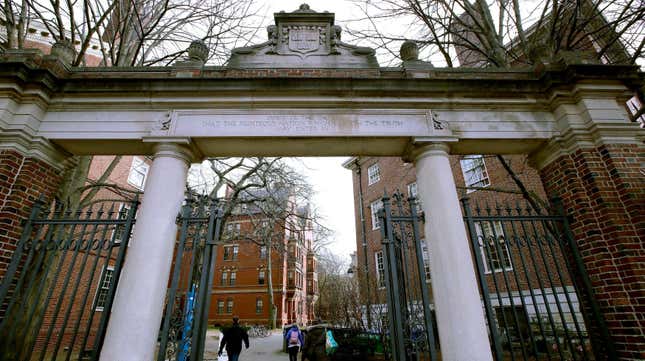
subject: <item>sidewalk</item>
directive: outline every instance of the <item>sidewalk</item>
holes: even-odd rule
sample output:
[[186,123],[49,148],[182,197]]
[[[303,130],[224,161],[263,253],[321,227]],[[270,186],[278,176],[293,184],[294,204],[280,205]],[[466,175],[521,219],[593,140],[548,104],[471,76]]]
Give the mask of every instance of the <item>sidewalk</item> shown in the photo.
[[[282,335],[279,330],[274,332],[268,337],[249,338],[250,344],[249,350],[244,348],[240,356],[240,361],[288,361],[288,354],[281,351],[282,345]],[[214,331],[208,330],[206,337],[206,350],[204,356],[204,361],[217,361],[217,351],[219,347],[219,341],[222,336],[217,333],[220,331]],[[228,359],[225,357],[223,361]]]

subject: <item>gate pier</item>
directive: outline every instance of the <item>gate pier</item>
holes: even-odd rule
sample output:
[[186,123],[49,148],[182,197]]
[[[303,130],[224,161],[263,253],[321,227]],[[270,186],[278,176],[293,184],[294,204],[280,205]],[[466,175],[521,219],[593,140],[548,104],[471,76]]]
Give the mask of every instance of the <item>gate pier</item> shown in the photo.
[[114,302],[113,312],[111,316],[102,350],[100,360],[153,360],[161,321],[175,242],[177,228],[175,220],[180,209],[183,199],[188,170],[192,155],[190,151],[177,143],[161,143],[156,146],[153,160],[146,183],[145,192],[127,258]]

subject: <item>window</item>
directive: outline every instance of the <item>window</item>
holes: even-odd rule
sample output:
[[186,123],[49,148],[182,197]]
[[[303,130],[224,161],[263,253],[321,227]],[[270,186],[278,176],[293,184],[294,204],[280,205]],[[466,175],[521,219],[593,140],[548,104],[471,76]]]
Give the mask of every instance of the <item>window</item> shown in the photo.
[[228,272],[225,270],[223,270],[221,276],[221,285],[224,286],[227,284]]
[[380,225],[378,215],[378,211],[383,208],[383,205],[382,200],[378,199],[380,200],[375,201],[370,204],[371,213],[372,225],[372,229],[375,230],[380,228]]
[[227,300],[227,304],[226,313],[230,313],[229,314],[233,313],[233,300],[234,299],[230,298]]
[[230,245],[228,246],[224,246],[224,260],[237,260],[239,250],[239,246],[237,245]]
[[417,206],[416,209],[417,213],[422,211],[422,205],[421,201],[418,197],[418,191],[417,184],[418,183],[414,182],[407,185],[408,192],[408,196],[411,198],[415,198]]
[[260,259],[266,259],[267,257],[267,246],[260,246]]
[[224,300],[218,300],[217,305],[217,310],[218,314],[224,314],[224,307],[225,303]]
[[[627,106],[632,115],[635,115],[641,107],[642,106],[639,100],[636,96],[634,96],[627,101]],[[637,120],[636,118],[636,122],[638,122],[641,128],[645,128],[645,115],[641,115]]]
[[258,279],[258,284],[263,285],[265,282],[265,271],[266,270],[263,269],[259,270]]
[[[118,244],[127,239],[127,235],[125,233],[125,225],[121,224],[116,224],[113,234],[113,240],[114,244]],[[117,215],[118,219],[121,220],[127,219],[129,211],[131,207],[125,203],[121,203],[119,207],[119,211]]]
[[144,188],[146,177],[149,169],[149,165],[145,163],[143,159],[139,157],[133,157],[132,163],[128,177],[128,183],[141,190],[145,189]]
[[256,299],[256,313],[260,314],[261,313],[263,312],[263,302],[262,298],[257,297],[259,298]]
[[294,271],[290,271],[288,274],[288,284],[290,287],[294,287]]
[[240,236],[241,232],[241,223],[228,223],[226,226],[226,234],[227,238],[237,238]]
[[[490,184],[483,156],[479,155],[469,155],[471,156],[466,156],[460,161],[466,187],[488,187]],[[467,189],[468,193],[475,191],[474,189]]]
[[379,252],[375,252],[376,266],[377,276],[377,283],[378,287],[385,287],[385,269],[383,255],[383,251],[377,251]]
[[[496,272],[512,270],[510,253],[505,238],[501,222],[489,222],[475,222],[475,226],[479,245],[484,267],[486,273]],[[492,225],[494,223],[494,231]]]
[[427,247],[427,245],[424,239],[421,239],[422,254],[424,266],[425,276],[425,278],[428,282],[431,278],[430,267],[430,262],[429,251]]
[[113,278],[114,272],[114,267],[108,266],[104,271],[101,278],[99,280],[99,286],[96,294],[95,303],[95,307],[96,311],[103,311],[106,304],[108,295]]
[[236,271],[232,271],[230,272],[229,285],[231,285],[232,286],[236,284]]
[[368,168],[368,185],[372,185],[380,180],[380,171],[378,163],[373,165]]

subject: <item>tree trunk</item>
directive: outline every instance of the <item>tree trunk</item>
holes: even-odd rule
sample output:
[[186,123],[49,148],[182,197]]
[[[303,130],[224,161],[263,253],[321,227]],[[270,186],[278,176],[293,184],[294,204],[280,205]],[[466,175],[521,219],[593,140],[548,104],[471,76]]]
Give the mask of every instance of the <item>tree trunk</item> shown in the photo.
[[267,289],[269,300],[269,326],[272,330],[276,328],[277,309],[275,305],[274,296],[273,286],[272,259],[272,242],[270,239],[266,246],[267,250],[267,274],[268,280],[267,285]]

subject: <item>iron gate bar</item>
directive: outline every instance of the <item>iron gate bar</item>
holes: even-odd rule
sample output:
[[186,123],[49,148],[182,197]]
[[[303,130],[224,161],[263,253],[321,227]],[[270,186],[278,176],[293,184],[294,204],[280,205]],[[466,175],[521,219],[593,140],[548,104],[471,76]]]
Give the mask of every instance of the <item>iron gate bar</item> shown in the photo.
[[[177,250],[175,253],[175,258],[173,272],[167,298],[165,316],[163,320],[162,327],[159,350],[157,359],[160,361],[165,361],[165,351],[167,347],[168,339],[168,335],[170,324],[170,316],[173,312],[175,295],[177,290],[182,260],[186,241],[186,237],[181,236],[177,244]],[[183,235],[187,233],[188,225],[192,209],[191,200],[187,200],[182,207],[180,214],[178,216],[178,221],[181,221],[180,235]]]
[[[207,328],[209,308],[216,260],[217,242],[214,242],[213,234],[219,234],[220,228],[220,222],[215,223],[215,219],[220,217],[217,200],[213,200],[211,204],[206,239],[204,246],[205,248],[204,259],[208,261],[202,265],[202,273],[201,278],[202,282],[199,287],[201,295],[196,304],[200,306],[196,309],[200,312],[195,320],[195,332],[192,337],[197,337],[197,342],[193,341],[193,345],[196,345],[197,357],[193,360],[201,361],[203,358],[205,339]],[[201,306],[200,302],[204,303]]]
[[379,212],[382,216],[380,220],[384,220],[381,230],[383,238],[383,244],[386,249],[385,255],[388,268],[385,273],[386,277],[386,286],[393,292],[387,292],[390,299],[388,306],[388,316],[390,328],[390,342],[392,346],[392,351],[395,361],[405,361],[403,339],[399,334],[403,330],[401,310],[396,306],[402,304],[398,292],[399,288],[398,281],[398,277],[393,276],[398,274],[397,269],[394,245],[394,239],[391,221],[386,215],[391,214],[390,199],[386,193],[382,199],[383,205],[383,209]]
[[[496,322],[493,316],[493,312],[490,298],[490,294],[484,273],[485,273],[483,263],[480,257],[474,256],[477,269],[477,275],[479,279],[479,284],[484,301],[484,305],[486,310],[486,316],[488,323],[489,330],[491,334],[494,347],[496,360],[502,361],[502,350],[496,326]],[[466,197],[461,200],[464,207],[465,218],[471,241],[474,254],[479,249],[478,238],[475,228],[474,220],[472,216],[469,204],[469,199]]]
[[[82,245],[82,240],[88,224],[82,224],[81,234],[79,240],[74,247],[72,259],[69,266],[66,274],[69,275],[74,266],[80,249]],[[57,316],[63,303],[61,301],[67,289],[71,277],[66,277],[55,308],[54,314]],[[46,340],[50,339],[54,328],[55,322],[51,322],[47,332]],[[40,361],[44,360],[47,348],[46,346],[41,349]],[[52,357],[55,361],[59,345],[57,341],[54,354]],[[70,240],[74,235],[74,225],[69,231]],[[79,209],[75,217],[80,220],[81,212]],[[91,246],[91,242],[88,242],[88,250],[84,253],[87,255]],[[61,254],[60,257],[62,263],[65,259],[66,255]],[[65,332],[59,332],[59,341],[62,336]],[[49,304],[49,301],[45,304],[44,311]],[[64,324],[66,325],[67,321],[67,317],[65,317]],[[49,292],[53,292],[54,287],[52,287]],[[35,346],[35,342],[32,347],[32,353]],[[68,304],[71,306],[74,300]],[[45,319],[41,317],[41,323]],[[65,330],[64,326],[60,329]],[[69,315],[67,311],[65,315]],[[40,326],[35,329],[40,329]]]
[[[587,273],[580,253],[575,241],[569,225],[569,221],[566,215],[561,198],[557,197],[551,201],[555,208],[557,213],[562,217],[563,231],[567,244],[575,263],[575,268],[578,272],[574,272],[573,265],[566,263],[572,275],[578,275],[582,281],[581,287],[584,292],[592,312],[592,315],[599,331],[604,347],[592,342],[592,346],[596,355],[602,354],[601,348],[604,348],[609,360],[613,361],[618,359],[614,344],[608,332],[605,320],[601,313],[600,308],[594,293],[590,278]],[[576,278],[572,276],[572,280],[575,285]]]
[[[531,262],[533,266],[533,272],[535,273],[541,292],[542,299],[543,299],[548,319],[550,324],[554,339],[558,345],[557,350],[559,354],[562,359],[564,358],[561,347],[559,347],[559,341],[556,332],[556,327],[555,322],[553,318],[553,313],[549,304],[547,295],[544,292],[546,288],[541,277],[540,278],[540,273],[535,262]],[[530,244],[531,235],[527,231],[525,223],[521,222],[522,233],[527,237],[527,245]],[[528,250],[530,259],[535,260],[537,259],[531,247],[525,248]],[[537,239],[535,239],[535,243],[539,248],[541,242]],[[519,212],[519,205],[518,210]]]
[[408,203],[410,207],[413,229],[413,239],[415,246],[417,261],[417,268],[421,290],[422,301],[423,303],[424,319],[426,330],[426,336],[428,340],[428,344],[430,349],[430,356],[432,361],[437,359],[434,330],[429,307],[430,303],[428,290],[426,282],[425,269],[423,262],[423,254],[419,240],[419,226],[417,214],[417,203],[414,197],[408,198]]
[[[66,358],[66,361],[70,360],[74,344],[76,340],[77,333],[80,326],[81,317],[79,317],[74,328],[71,346]],[[98,261],[100,257],[94,257],[91,268],[91,272],[89,280],[92,282],[97,269]],[[98,251],[99,251],[103,248],[106,241],[105,237],[107,233],[107,227],[103,227],[101,234],[100,240],[101,240]],[[87,305],[87,302],[89,298],[89,291],[85,292],[82,303],[81,310],[84,310]],[[82,345],[80,349],[81,353],[85,350],[87,337],[86,335],[83,340]],[[95,310],[93,306],[92,308],[89,324],[92,325]],[[95,225],[91,237],[93,239],[96,232],[96,227]],[[111,246],[107,259],[111,258],[112,248]],[[99,217],[103,214],[99,211]],[[89,332],[90,327],[86,330]]]
[[[519,287],[520,283],[518,272],[513,271],[512,273],[515,281],[515,284],[518,285],[518,292],[524,313],[524,314],[528,321],[527,307],[521,287]],[[528,327],[528,330],[531,348],[534,355],[538,354],[536,340],[531,327]],[[503,222],[499,222],[501,223],[502,232],[505,236],[507,234],[506,227]],[[524,272],[527,280],[527,284],[529,284],[528,274]],[[517,237],[515,237],[515,232],[513,232],[513,239],[517,241]],[[536,304],[533,296],[533,304]],[[524,264],[522,259],[522,264],[525,270]],[[530,285],[529,286],[529,290],[532,292]],[[508,209],[508,213],[510,214],[510,209]],[[523,352],[523,355],[526,359],[526,356]],[[540,312],[536,309],[536,313]],[[522,257],[521,252],[517,252],[521,255]],[[518,251],[519,249],[519,242],[518,244]],[[513,225],[512,221],[510,225]]]

